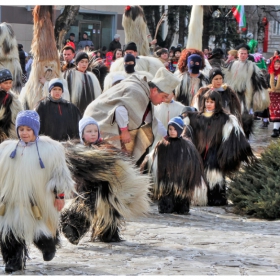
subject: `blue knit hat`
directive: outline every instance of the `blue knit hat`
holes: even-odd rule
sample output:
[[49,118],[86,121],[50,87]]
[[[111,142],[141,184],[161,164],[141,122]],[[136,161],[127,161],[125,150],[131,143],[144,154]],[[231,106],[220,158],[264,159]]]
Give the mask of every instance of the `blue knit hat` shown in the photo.
[[95,124],[97,126],[98,130],[98,140],[100,137],[100,133],[99,126],[95,119],[91,117],[83,117],[79,122],[79,134],[81,143],[84,143],[83,137],[83,133],[86,126],[91,124]]
[[60,87],[62,89],[62,93],[64,91],[63,87],[63,83],[61,79],[55,78],[51,80],[50,79],[49,86],[49,94],[53,88],[56,87]]
[[37,137],[39,135],[40,125],[40,118],[37,112],[33,110],[26,110],[24,111],[20,111],[17,116],[16,121],[16,131],[19,138],[20,138],[18,131],[18,127],[21,126],[27,126],[31,128],[32,128],[33,131],[35,136]]
[[[175,129],[177,132],[177,138],[180,138],[183,131],[184,125],[184,123],[181,117],[179,116],[180,117],[175,117],[171,119],[170,120],[168,123],[168,129],[170,124],[171,125],[175,128]],[[167,134],[169,137],[169,133],[167,129]]]
[[0,72],[0,83],[2,83],[8,80],[13,80],[13,78],[11,72],[7,69],[1,69]]
[[[39,159],[39,161],[41,168],[45,168],[40,156],[37,143],[37,138],[39,133],[40,127],[40,118],[37,112],[32,110],[26,110],[24,111],[20,111],[17,116],[16,121],[16,131],[19,139],[20,137],[18,132],[18,128],[21,126],[26,126],[30,127],[33,131],[35,136],[36,136],[36,146]],[[13,158],[16,156],[16,152],[19,141],[15,149],[11,154],[10,157]]]

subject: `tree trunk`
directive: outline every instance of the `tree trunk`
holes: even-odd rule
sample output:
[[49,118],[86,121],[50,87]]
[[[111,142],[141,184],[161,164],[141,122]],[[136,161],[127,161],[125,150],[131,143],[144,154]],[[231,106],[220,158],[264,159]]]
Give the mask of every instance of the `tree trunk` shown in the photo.
[[57,19],[55,24],[55,28],[54,33],[55,31],[55,37],[56,43],[58,50],[61,50],[63,48],[63,44],[64,38],[66,34],[70,29],[71,24],[74,22],[75,18],[79,11],[80,6],[79,5],[77,6],[65,6],[65,7],[62,13]]
[[178,9],[180,7],[178,6],[168,6],[168,30],[167,35],[165,39],[162,44],[162,47],[169,48],[173,42],[174,36],[177,30]]
[[142,6],[145,16],[147,24],[147,26],[149,30],[152,37],[153,38],[154,38],[156,25],[155,23],[154,16],[154,6]]

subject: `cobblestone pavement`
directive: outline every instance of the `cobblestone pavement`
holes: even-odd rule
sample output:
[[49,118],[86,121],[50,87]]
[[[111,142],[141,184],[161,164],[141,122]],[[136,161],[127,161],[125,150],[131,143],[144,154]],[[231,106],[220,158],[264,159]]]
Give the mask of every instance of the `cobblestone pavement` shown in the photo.
[[[280,235],[279,231],[280,221],[271,221],[254,219],[240,216],[231,213],[232,206],[222,207],[192,207],[189,215],[165,214],[158,214],[156,202],[151,206],[151,214],[147,217],[127,222],[121,233],[124,241],[116,243],[89,242],[90,235],[85,236],[77,246],[70,244],[62,235],[62,246],[58,251],[55,258],[50,262],[44,262],[41,253],[32,245],[30,249],[30,258],[27,262],[26,270],[12,273],[16,275],[99,275],[113,276],[118,275],[141,276],[154,275],[267,275],[280,275]],[[272,130],[272,123],[268,129],[262,130],[256,128],[255,136],[250,141],[256,154],[262,152],[269,142],[274,140],[270,137]],[[0,276],[5,275],[4,266],[0,256]],[[260,122],[255,122],[258,127]]]

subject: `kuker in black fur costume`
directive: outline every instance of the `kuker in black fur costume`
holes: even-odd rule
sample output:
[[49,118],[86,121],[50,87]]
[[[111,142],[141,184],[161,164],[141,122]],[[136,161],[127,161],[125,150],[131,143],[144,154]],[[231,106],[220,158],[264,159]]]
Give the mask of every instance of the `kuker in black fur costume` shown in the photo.
[[22,71],[19,59],[18,44],[13,30],[11,26],[5,22],[0,24],[0,70],[4,69],[8,69],[12,73],[13,79],[13,85],[12,90],[15,94],[19,94],[22,88]]
[[158,200],[158,207],[159,213],[171,213],[176,212],[179,214],[187,214],[191,203],[197,205],[206,205],[207,201],[207,188],[204,181],[203,164],[200,155],[191,141],[181,136],[184,127],[184,123],[181,117],[175,117],[170,120],[168,124],[167,136],[157,143],[155,148],[146,158],[141,167],[142,172],[148,169],[148,171],[153,174],[153,198]]
[[[225,112],[222,107],[222,102],[221,95],[215,91],[208,91],[203,98],[203,105],[200,112],[188,112],[188,116],[184,119],[185,125],[190,125],[193,131],[193,141],[202,158],[204,165],[204,170],[208,188],[208,205],[213,206],[227,205],[226,190],[226,185],[225,176],[229,176],[239,169],[242,162],[249,163],[254,156],[249,143],[246,138],[243,130],[236,117]],[[214,109],[211,111],[207,111],[206,102],[210,102],[214,101]]]
[[[100,241],[107,242],[116,242],[121,240],[120,235],[120,229],[123,224],[125,219],[131,219],[148,213],[149,209],[149,177],[141,174],[136,168],[133,162],[124,155],[117,149],[108,144],[101,139],[98,125],[94,119],[90,117],[85,117],[79,123],[80,128],[81,142],[68,142],[65,144],[68,163],[71,171],[77,183],[76,188],[78,195],[62,213],[61,220],[61,228],[63,233],[70,242],[77,245],[83,236],[91,229],[91,240],[93,241],[98,237]],[[91,126],[98,127],[98,136],[93,144],[83,137],[84,130]]]

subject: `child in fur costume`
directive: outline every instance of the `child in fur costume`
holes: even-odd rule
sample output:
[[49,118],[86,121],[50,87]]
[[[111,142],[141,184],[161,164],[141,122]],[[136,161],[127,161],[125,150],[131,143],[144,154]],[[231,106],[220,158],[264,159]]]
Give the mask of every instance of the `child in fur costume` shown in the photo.
[[79,110],[75,105],[68,101],[62,98],[63,91],[64,89],[62,80],[58,79],[52,79],[49,84],[49,89],[50,95],[42,100],[37,104],[36,110],[40,117],[40,134],[43,134],[49,136],[53,139],[59,141],[66,141],[70,138],[71,139],[79,137],[79,133],[78,124],[82,116]]
[[61,218],[61,229],[67,239],[73,244],[77,245],[83,236],[92,228],[91,240],[93,241],[98,237],[100,241],[107,242],[117,242],[121,240],[119,233],[121,225],[124,223],[124,218],[133,218],[147,213],[149,209],[149,199],[148,195],[149,185],[149,177],[145,175],[141,175],[130,159],[120,153],[120,151],[103,141],[100,137],[100,133],[98,123],[91,117],[85,117],[79,122],[80,138],[80,142],[66,142],[67,156],[73,176],[77,181],[76,190],[79,194],[63,212]]
[[17,96],[10,91],[13,85],[13,78],[11,72],[7,69],[2,69],[0,72],[0,125],[4,138],[2,136],[0,142],[1,143],[3,139],[8,138],[12,138],[16,139],[17,135],[15,131],[15,123],[16,117],[19,112],[23,110],[22,106]]
[[87,53],[83,52],[80,52],[76,54],[75,60],[76,68],[69,69],[68,71],[64,72],[64,77],[67,81],[69,91],[70,95],[70,101],[79,108],[81,114],[83,114],[88,104],[89,104],[101,94],[101,88],[98,80],[96,76],[90,71],[88,71],[89,63],[89,57]]
[[[171,119],[168,124],[167,136],[158,142],[153,152],[147,156],[141,166],[141,170],[144,170],[148,161],[150,161],[151,168],[150,172],[152,172],[154,180],[153,195],[154,199],[158,199],[158,209],[159,213],[171,213],[176,212],[179,214],[188,214],[191,201],[194,200],[192,204],[202,204],[206,205],[207,201],[207,189],[203,177],[203,163],[197,150],[190,140],[182,137],[181,135],[183,131],[184,123],[181,117],[179,116]],[[196,201],[198,193],[200,196],[200,201]]]
[[185,125],[190,125],[193,130],[193,141],[203,160],[205,176],[207,181],[208,189],[208,205],[211,206],[227,205],[225,176],[231,175],[231,174],[239,169],[241,162],[245,162],[248,163],[254,156],[240,124],[235,116],[225,112],[222,106],[222,100],[221,96],[217,91],[211,90],[206,93],[203,97],[203,104],[199,112],[188,112],[188,116],[184,119]]
[[71,177],[70,172],[66,164],[64,149],[62,145],[46,136],[38,136],[40,125],[39,115],[34,111],[27,110],[19,113],[16,119],[16,130],[19,140],[7,140],[0,144],[0,202],[1,206],[0,223],[0,235],[1,251],[5,265],[5,271],[9,273],[25,268],[26,259],[28,256],[27,246],[33,242],[38,249],[42,252],[44,261],[51,261],[55,255],[56,249],[59,244],[58,224],[59,222],[59,211],[64,207],[64,195],[70,194],[73,189],[74,183]]

